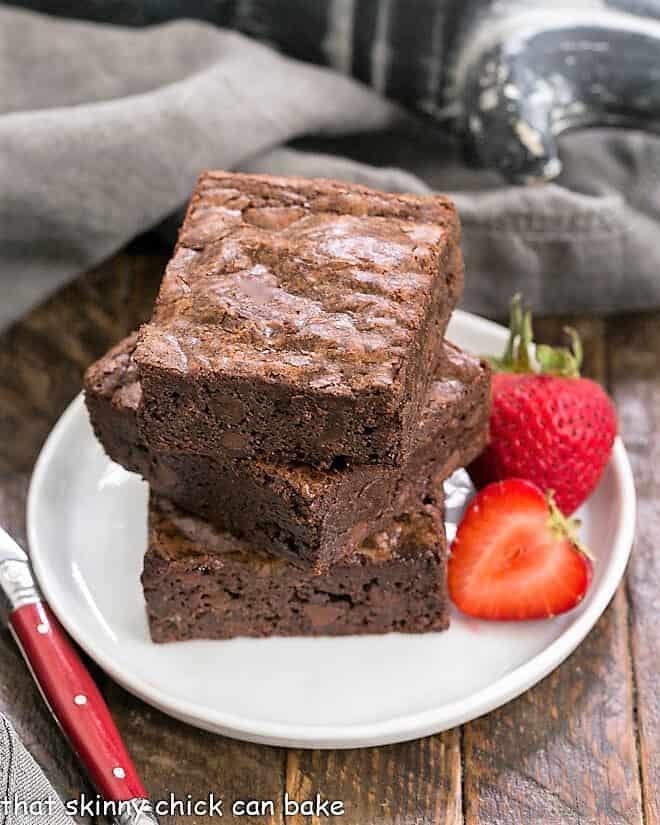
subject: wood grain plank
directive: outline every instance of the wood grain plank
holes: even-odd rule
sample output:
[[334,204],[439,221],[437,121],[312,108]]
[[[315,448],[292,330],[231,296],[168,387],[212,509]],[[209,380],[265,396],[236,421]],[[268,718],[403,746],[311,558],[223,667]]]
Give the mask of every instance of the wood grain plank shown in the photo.
[[[623,588],[587,639],[565,663],[541,683],[514,702],[464,727],[464,805],[466,825],[491,825],[495,823],[542,822],[546,825],[621,825],[641,822],[641,799],[634,732],[632,678],[628,647],[628,610]],[[605,379],[606,351],[604,322],[575,319],[554,319],[536,323],[537,340],[557,343],[562,326],[569,320],[581,333],[585,347],[584,373],[601,381]]]
[[627,609],[624,592],[620,588],[613,603],[586,641],[563,665],[541,683],[514,702],[465,727],[464,738],[466,825],[491,825],[495,823],[542,822],[546,825],[628,825],[641,822],[641,804],[632,715],[632,687],[628,670]]
[[445,733],[410,742],[385,747],[338,751],[311,751],[289,750],[286,789],[290,799],[300,802],[313,799],[318,792],[324,800],[343,800],[346,812],[341,816],[322,817],[298,815],[286,820],[293,825],[340,822],[346,825],[365,825],[423,823],[427,825],[458,825],[462,824],[460,731],[456,729]]
[[660,821],[660,694],[657,689],[660,682],[660,634],[657,627],[660,614],[660,554],[658,550],[660,535],[660,313],[612,319],[608,326],[610,378],[619,413],[620,431],[631,458],[638,498],[638,518],[636,540],[627,578],[630,607],[631,641],[636,689],[638,730],[645,819],[647,825],[658,825]]
[[[168,800],[171,794],[180,802],[208,800],[211,792],[223,801],[223,822],[253,822],[265,825],[279,825],[282,821],[284,778],[286,750],[245,743],[202,731],[168,717],[128,694],[114,683],[109,683],[107,697],[115,720],[145,784],[154,800]],[[272,802],[274,812],[251,816],[232,815],[232,806],[238,800],[245,802],[252,800]],[[161,825],[195,822],[199,825],[218,822],[218,817],[203,813],[189,817],[179,807],[175,816],[160,816]]]
[[162,274],[164,259],[160,254],[133,256],[123,252],[62,290],[0,336],[0,468],[0,472],[30,471],[44,439],[64,408],[80,390],[83,370],[95,359],[149,316],[155,293]]

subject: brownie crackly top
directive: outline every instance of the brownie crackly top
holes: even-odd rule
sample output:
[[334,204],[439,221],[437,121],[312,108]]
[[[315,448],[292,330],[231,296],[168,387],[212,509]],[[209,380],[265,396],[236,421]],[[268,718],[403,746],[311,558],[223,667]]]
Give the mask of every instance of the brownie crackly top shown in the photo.
[[456,253],[459,232],[458,217],[451,201],[441,196],[427,198],[379,193],[362,187],[331,181],[207,172],[201,177],[190,204],[174,256],[168,266],[151,323],[142,329],[136,357],[139,363],[166,368],[184,374],[226,372],[346,395],[358,390],[377,390],[399,384],[412,346],[426,315],[440,264]]

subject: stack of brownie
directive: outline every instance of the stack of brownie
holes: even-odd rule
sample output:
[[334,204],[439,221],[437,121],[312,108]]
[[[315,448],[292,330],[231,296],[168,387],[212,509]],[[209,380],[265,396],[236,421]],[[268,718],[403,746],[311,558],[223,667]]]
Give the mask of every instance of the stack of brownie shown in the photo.
[[209,172],[200,176],[149,323],[88,369],[84,389],[94,431],[110,457],[150,482],[149,537],[142,582],[154,641],[243,636],[300,635],[438,631],[448,626],[442,481],[481,452],[487,436],[490,384],[487,366],[443,340],[446,326],[462,292],[463,270],[456,210],[446,198],[388,194],[338,182]]

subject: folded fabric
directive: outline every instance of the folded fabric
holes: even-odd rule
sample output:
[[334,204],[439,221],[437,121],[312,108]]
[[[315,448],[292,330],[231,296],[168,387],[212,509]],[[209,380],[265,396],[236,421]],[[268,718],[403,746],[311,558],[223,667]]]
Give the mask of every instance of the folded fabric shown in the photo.
[[0,786],[2,793],[0,800],[0,822],[6,825],[73,825],[73,820],[67,815],[63,804],[35,761],[22,744],[8,720],[0,713]]
[[[444,137],[429,130],[402,133],[404,150],[387,155],[390,129],[402,121],[401,111],[356,82],[325,69],[295,61],[240,35],[202,23],[182,21],[136,30],[49,17],[0,5],[0,326],[12,320],[61,284],[112,254],[134,236],[159,223],[186,201],[199,170],[208,167],[335,177],[366,182],[386,190],[424,192],[433,188],[453,193],[462,214],[467,271],[466,308],[492,316],[504,316],[511,292],[522,288],[539,312],[609,312],[660,305],[660,244],[656,243],[660,216],[660,140],[638,133],[587,131],[566,137],[562,146],[564,172],[558,184],[534,187],[503,186],[493,173],[466,169]],[[327,152],[302,152],[285,146],[291,139],[323,135]],[[332,155],[336,148],[358,160]]]

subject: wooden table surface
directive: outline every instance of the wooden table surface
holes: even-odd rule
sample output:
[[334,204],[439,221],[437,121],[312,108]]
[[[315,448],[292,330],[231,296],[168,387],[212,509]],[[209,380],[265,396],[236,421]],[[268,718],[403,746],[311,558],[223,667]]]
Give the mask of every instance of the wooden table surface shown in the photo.
[[[586,342],[586,373],[604,383],[616,399],[622,433],[633,462],[639,501],[637,541],[626,580],[591,635],[563,665],[532,690],[496,712],[457,729],[410,743],[351,751],[309,751],[256,746],[208,734],[174,721],[124,692],[99,671],[95,673],[148,788],[157,799],[172,793],[204,798],[211,789],[226,799],[273,799],[277,816],[244,818],[239,821],[284,822],[281,805],[284,793],[301,800],[317,793],[345,801],[345,816],[330,819],[350,825],[374,823],[468,825],[627,823],[660,824],[660,558],[654,543],[660,540],[660,313],[607,319],[571,318]],[[0,336],[0,523],[25,541],[24,504],[30,473],[43,440],[65,406],[80,389],[83,369],[148,315],[165,259],[165,251],[142,241],[63,290]],[[88,786],[40,699],[7,631],[0,631],[0,705],[63,797],[75,796]],[[566,319],[552,318],[536,324],[539,339],[556,340]],[[291,817],[285,821],[297,824],[328,820]],[[187,822],[210,822],[212,818],[190,817]]]

